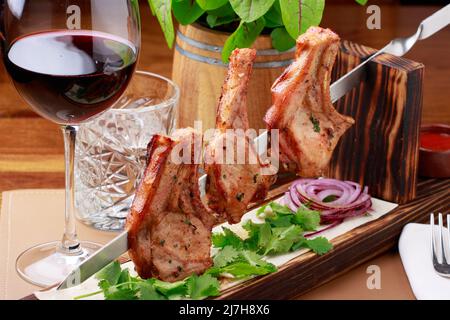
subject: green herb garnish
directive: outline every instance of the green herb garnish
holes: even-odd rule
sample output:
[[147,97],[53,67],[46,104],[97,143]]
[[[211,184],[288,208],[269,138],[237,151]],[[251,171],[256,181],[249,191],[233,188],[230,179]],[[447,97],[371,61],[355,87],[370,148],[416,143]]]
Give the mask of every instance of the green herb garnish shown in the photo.
[[[302,235],[306,231],[315,231],[320,224],[320,212],[301,208],[296,213],[286,206],[272,202],[258,209],[257,215],[261,216],[265,212],[272,212],[265,219],[264,223],[256,223],[249,220],[242,226],[248,232],[248,237],[244,239],[240,237],[228,228],[223,227],[221,232],[212,234],[212,245],[218,249],[213,257],[214,265],[203,274],[199,276],[194,274],[181,281],[171,283],[152,278],[145,280],[130,275],[127,269],[122,270],[119,262],[113,262],[96,274],[100,290],[74,298],[81,299],[103,293],[105,300],[142,300],[201,299],[207,297],[220,295],[220,287],[219,278],[225,275],[232,276],[236,279],[245,279],[251,277],[265,275],[277,271],[277,267],[263,258],[274,254],[281,254],[297,250],[301,248],[307,248],[320,255],[327,253],[332,248],[332,244],[324,237],[317,237],[313,239],[307,239]],[[183,271],[182,267],[178,266],[178,272]],[[163,239],[159,243],[163,245]]]
[[99,281],[98,285],[101,290],[88,294],[76,297],[76,300],[87,298],[99,294],[103,294],[106,300],[161,300],[187,298],[198,299],[210,296],[215,296],[219,295],[219,281],[214,277],[206,273],[200,276],[194,274],[184,280],[171,283],[153,279],[144,280],[138,277],[133,277],[129,275],[128,269],[121,270],[120,262],[115,261],[97,273],[96,277]]
[[332,247],[331,243],[324,237],[319,237],[312,239],[307,239],[302,235],[306,231],[316,231],[320,224],[320,212],[303,208],[299,208],[296,213],[286,206],[272,202],[258,209],[257,216],[261,217],[269,207],[272,214],[265,218],[265,223],[255,223],[251,221],[247,221],[243,226],[249,236],[245,239],[241,238],[229,229],[224,228],[222,233],[213,235],[213,245],[218,248],[223,248],[227,246],[231,246],[238,250],[241,249],[253,251],[262,255],[281,254],[296,250],[300,248],[308,248],[320,255],[329,251]]
[[320,128],[320,121],[317,119],[312,115],[310,116],[310,120],[313,125],[313,130],[318,133],[320,133],[321,129]]
[[330,195],[326,197],[323,200],[323,202],[327,203],[330,202],[335,201],[337,198],[338,197],[334,195]]

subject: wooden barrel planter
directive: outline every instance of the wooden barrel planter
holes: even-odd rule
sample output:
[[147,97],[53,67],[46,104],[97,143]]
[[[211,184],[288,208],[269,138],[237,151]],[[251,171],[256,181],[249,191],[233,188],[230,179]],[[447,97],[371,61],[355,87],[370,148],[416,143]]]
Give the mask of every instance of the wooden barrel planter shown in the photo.
[[[203,124],[203,129],[214,128],[216,108],[228,66],[221,61],[221,54],[223,46],[229,34],[208,29],[197,24],[185,26],[180,26],[177,35],[174,58],[172,79],[180,86],[181,91],[179,113],[179,127],[193,126],[195,120],[201,120]],[[253,75],[250,82],[248,94],[248,103],[250,127],[258,129],[264,127],[263,118],[267,110],[271,105],[271,93],[270,89],[274,81],[292,61],[295,54],[294,49],[286,52],[279,52],[272,48],[270,36],[263,35],[258,38],[253,47],[257,50],[257,58],[254,65]]]

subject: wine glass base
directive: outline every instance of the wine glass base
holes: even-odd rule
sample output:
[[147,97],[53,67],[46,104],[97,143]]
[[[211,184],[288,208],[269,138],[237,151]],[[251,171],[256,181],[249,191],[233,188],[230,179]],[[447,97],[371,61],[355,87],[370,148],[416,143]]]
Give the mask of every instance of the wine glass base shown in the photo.
[[66,254],[58,250],[61,243],[60,241],[55,241],[38,245],[27,250],[20,254],[16,261],[16,270],[21,278],[28,282],[41,287],[48,287],[56,284],[64,280],[69,273],[78,265],[85,260],[91,255],[103,246],[96,243],[81,241],[81,252],[74,254]]

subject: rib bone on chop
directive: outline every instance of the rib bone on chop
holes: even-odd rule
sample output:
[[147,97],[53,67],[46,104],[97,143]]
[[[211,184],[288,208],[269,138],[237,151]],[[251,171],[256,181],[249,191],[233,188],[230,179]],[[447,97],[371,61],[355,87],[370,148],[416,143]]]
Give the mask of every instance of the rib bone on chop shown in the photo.
[[339,114],[333,106],[330,97],[330,77],[332,69],[339,47],[340,37],[330,30],[317,27],[312,27],[297,39],[297,48],[296,59],[274,83],[272,89],[273,105],[266,114],[265,119],[268,129],[279,129],[280,145],[280,160],[289,167],[294,167],[300,176],[309,177],[315,177],[321,175],[327,166],[334,150],[340,138],[354,122],[352,118]]
[[148,162],[143,179],[137,191],[126,225],[128,232],[129,254],[135,265],[136,270],[142,278],[156,277],[162,280],[171,282],[183,279],[193,273],[201,274],[213,264],[210,255],[211,239],[211,231],[216,219],[211,211],[204,206],[200,198],[198,182],[198,164],[179,164],[173,161],[172,152],[191,145],[189,157],[194,161],[192,153],[194,149],[192,145],[196,139],[201,139],[201,135],[197,134],[191,129],[181,129],[176,132],[172,138],[156,135],[152,139],[148,147]]
[[[238,223],[246,212],[249,203],[265,197],[270,186],[274,181],[274,176],[263,174],[262,168],[267,168],[268,164],[263,164],[256,151],[252,140],[244,134],[249,127],[247,111],[247,90],[252,68],[256,55],[256,51],[252,49],[235,49],[231,55],[228,73],[222,88],[222,92],[217,109],[216,120],[216,134],[208,141],[205,151],[205,170],[208,176],[206,191],[208,206],[222,216],[222,220],[226,220],[230,223]],[[226,163],[226,151],[234,155],[234,163]],[[241,159],[237,153],[239,143],[242,143],[240,151],[244,150],[245,154],[241,154]]]

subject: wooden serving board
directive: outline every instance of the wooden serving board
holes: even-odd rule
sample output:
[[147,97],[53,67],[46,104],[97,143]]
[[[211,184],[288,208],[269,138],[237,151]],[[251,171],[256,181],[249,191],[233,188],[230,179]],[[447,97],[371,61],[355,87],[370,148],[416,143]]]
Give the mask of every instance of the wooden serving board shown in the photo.
[[[450,179],[440,180],[429,179],[419,182],[416,199],[407,204],[401,205],[394,210],[378,219],[354,229],[332,240],[334,249],[323,256],[319,256],[311,252],[302,255],[281,266],[277,272],[245,282],[224,291],[218,299],[290,299],[303,294],[335,278],[397,245],[399,236],[405,224],[412,222],[428,222],[430,212],[437,212],[450,213]],[[268,200],[276,198],[286,191],[289,183],[270,191]]]
[[[394,210],[378,219],[354,229],[332,240],[334,249],[323,256],[319,256],[311,252],[302,255],[282,265],[276,273],[253,279],[223,291],[222,295],[216,299],[291,299],[307,292],[339,276],[357,266],[394,247],[397,243],[399,235],[404,225],[411,222],[428,222],[430,212],[437,212],[450,213],[450,179],[439,180],[433,179],[419,181],[416,199],[408,204],[401,205]],[[268,202],[282,195],[289,187],[292,177],[288,177],[278,182],[279,187],[271,190],[265,201]],[[33,294],[24,298],[28,300],[37,300]]]

